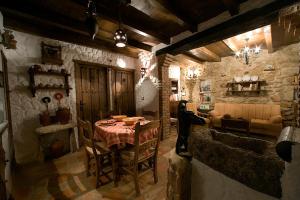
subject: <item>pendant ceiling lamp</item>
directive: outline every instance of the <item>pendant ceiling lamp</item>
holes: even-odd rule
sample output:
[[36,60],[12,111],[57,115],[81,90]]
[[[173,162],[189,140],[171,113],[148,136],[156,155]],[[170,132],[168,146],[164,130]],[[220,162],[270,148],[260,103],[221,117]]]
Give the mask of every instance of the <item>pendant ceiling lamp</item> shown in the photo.
[[127,40],[127,35],[124,30],[123,30],[121,26],[122,26],[121,15],[121,11],[122,1],[120,1],[119,4],[119,27],[116,31],[114,35],[114,38],[115,44],[117,47],[122,48],[126,46]]
[[86,23],[88,30],[89,33],[92,39],[94,39],[99,29],[99,27],[97,21],[97,17],[98,15],[96,9],[96,5],[94,1],[92,0],[88,0],[88,2],[86,14],[87,16]]

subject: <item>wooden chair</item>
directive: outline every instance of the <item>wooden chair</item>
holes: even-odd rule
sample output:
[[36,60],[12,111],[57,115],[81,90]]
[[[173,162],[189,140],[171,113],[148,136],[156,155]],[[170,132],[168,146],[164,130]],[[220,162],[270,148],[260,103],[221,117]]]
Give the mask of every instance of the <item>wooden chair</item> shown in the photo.
[[[136,124],[135,128],[134,145],[130,148],[124,150],[120,152],[119,173],[121,171],[129,174],[133,176],[135,184],[136,194],[138,197],[140,194],[140,190],[138,181],[138,177],[141,176],[149,170],[153,170],[154,181],[156,184],[158,180],[157,171],[157,160],[158,150],[160,138],[160,121],[156,120],[148,123],[144,125],[140,125],[140,122]],[[157,131],[153,138],[146,141],[140,144],[140,136],[149,131]],[[140,173],[139,170],[143,167],[147,168]]]
[[158,112],[156,111],[150,111],[142,110],[142,116],[146,118],[144,119],[150,120],[154,120],[158,119]]
[[90,174],[91,166],[91,161],[95,161],[96,172],[95,170],[96,177],[96,188],[97,188],[102,184],[100,178],[101,175],[105,175],[108,179],[110,179],[108,175],[112,170],[111,170],[104,172],[105,163],[106,164],[112,163],[111,162],[111,152],[106,146],[103,142],[95,142],[93,138],[93,132],[91,123],[88,121],[84,121],[80,119],[78,119],[78,125],[79,133],[81,140],[83,143],[84,147],[87,157],[87,176],[91,175]]

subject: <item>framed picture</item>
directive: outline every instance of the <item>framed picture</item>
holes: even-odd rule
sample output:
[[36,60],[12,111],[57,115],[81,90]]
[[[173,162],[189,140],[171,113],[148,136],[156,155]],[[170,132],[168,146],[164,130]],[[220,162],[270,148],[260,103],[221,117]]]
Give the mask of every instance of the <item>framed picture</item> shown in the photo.
[[45,44],[44,42],[41,43],[42,55],[42,64],[47,64],[62,65],[63,63],[62,59],[60,58],[62,57],[61,50],[61,46],[57,46]]

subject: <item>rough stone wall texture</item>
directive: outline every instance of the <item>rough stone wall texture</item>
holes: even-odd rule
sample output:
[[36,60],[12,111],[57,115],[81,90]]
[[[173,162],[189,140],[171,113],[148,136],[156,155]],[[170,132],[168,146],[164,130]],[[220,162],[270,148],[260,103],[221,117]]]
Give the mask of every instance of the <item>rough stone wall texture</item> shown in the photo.
[[[199,67],[203,69],[203,73],[199,78],[193,88],[193,101],[199,104],[199,89],[200,79],[210,79],[212,82],[212,105],[216,102],[252,103],[271,104],[280,104],[285,126],[294,124],[293,98],[294,94],[294,87],[293,83],[295,74],[296,76],[299,72],[299,64],[300,58],[299,54],[300,48],[300,43],[286,46],[272,53],[268,53],[265,49],[253,62],[250,66],[242,64],[233,57],[232,56],[223,58],[221,62],[207,62]],[[268,90],[267,94],[255,97],[231,96],[226,96],[226,83],[232,81],[234,76],[242,76],[247,73],[253,75],[258,75],[260,80],[266,80],[267,85],[264,89]],[[275,71],[263,71],[267,65],[272,65],[275,67]],[[182,82],[186,82],[183,77],[185,76],[182,73],[181,78]],[[188,88],[186,83],[184,87]]]
[[[38,115],[45,110],[45,106],[41,102],[41,98],[45,96],[53,97],[53,96],[56,91],[37,91],[36,96],[33,98],[28,88],[29,82],[29,77],[27,71],[32,64],[41,64],[41,50],[40,45],[43,40],[45,43],[57,45],[58,44],[62,46],[62,58],[64,62],[63,66],[61,67],[53,65],[42,65],[43,69],[57,69],[64,68],[71,73],[70,82],[72,89],[69,97],[65,97],[62,102],[62,106],[67,106],[71,108],[71,112],[74,120],[76,119],[76,98],[74,74],[74,66],[73,59],[81,60],[114,66],[117,66],[118,59],[124,59],[127,68],[135,68],[137,60],[123,55],[72,44],[31,35],[19,32],[13,32],[17,41],[17,50],[4,50],[8,60],[9,79],[11,106],[15,151],[16,161],[19,163],[29,162],[35,160],[39,157],[39,145],[37,136],[34,132],[35,128],[40,126]],[[60,83],[58,77],[43,77],[36,80],[51,84]],[[58,107],[54,99],[49,106],[50,111],[55,109]]]
[[[143,80],[140,86],[137,84],[135,92],[136,98],[136,108],[137,114],[141,115],[142,111],[142,110],[149,111],[158,112],[159,108],[159,88],[154,85],[150,78],[145,78],[147,79]],[[150,75],[155,76],[153,77],[158,77],[158,70],[157,61],[155,56],[153,56],[149,63],[148,67],[154,66],[153,70],[151,70]],[[136,70],[136,75],[135,73],[136,81],[138,82],[142,79],[140,70],[143,65],[140,58],[139,58],[137,63]]]

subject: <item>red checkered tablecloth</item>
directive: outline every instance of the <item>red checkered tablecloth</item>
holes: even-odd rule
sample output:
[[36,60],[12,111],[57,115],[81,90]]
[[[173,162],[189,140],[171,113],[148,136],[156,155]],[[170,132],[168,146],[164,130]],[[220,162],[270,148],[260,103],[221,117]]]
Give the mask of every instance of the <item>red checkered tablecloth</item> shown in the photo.
[[[116,122],[112,124],[108,125],[105,125],[101,124],[101,120],[95,123],[94,139],[103,141],[108,145],[106,146],[111,147],[113,145],[117,145],[119,146],[123,144],[134,144],[134,133],[135,135],[134,125],[130,126],[126,126],[124,122]],[[150,139],[152,139],[155,134],[157,134],[158,130],[157,129],[153,129],[148,131],[147,132],[140,135],[140,143],[142,143]],[[141,122],[141,124],[144,124],[150,122],[146,120]]]

